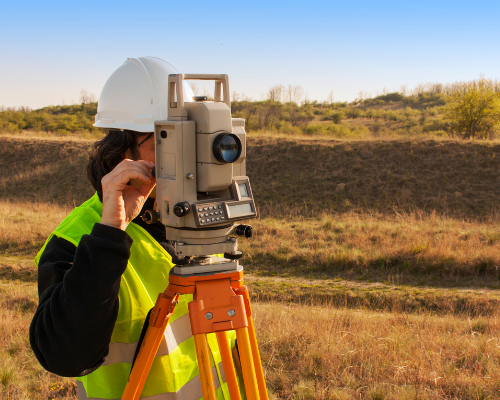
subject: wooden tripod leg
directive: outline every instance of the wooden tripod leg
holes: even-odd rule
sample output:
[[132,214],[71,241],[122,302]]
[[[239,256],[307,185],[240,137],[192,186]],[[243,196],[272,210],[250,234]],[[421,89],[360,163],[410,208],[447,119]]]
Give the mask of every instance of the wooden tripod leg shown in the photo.
[[147,330],[139,352],[134,364],[126,386],[121,398],[123,400],[137,400],[140,396],[164,334],[170,316],[173,312],[179,296],[175,294],[168,295],[162,292],[158,298],[150,318]]
[[231,400],[241,400],[234,364],[232,359],[231,352],[227,336],[225,331],[217,331],[216,335],[221,356],[224,370],[228,386],[230,396]]
[[201,383],[203,396],[203,400],[216,400],[216,396],[214,382],[210,360],[210,356],[207,339],[205,334],[194,334],[194,338],[196,350]]
[[236,328],[236,332],[238,344],[238,348],[240,352],[240,357],[246,394],[248,400],[260,400],[256,377],[253,357],[249,339],[248,328]]

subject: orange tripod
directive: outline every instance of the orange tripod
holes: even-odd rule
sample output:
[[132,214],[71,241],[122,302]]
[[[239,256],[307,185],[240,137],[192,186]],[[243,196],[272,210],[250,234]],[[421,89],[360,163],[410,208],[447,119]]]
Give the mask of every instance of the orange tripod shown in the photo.
[[165,291],[159,295],[149,320],[149,325],[121,400],[135,400],[139,399],[164,333],[180,294],[193,294],[193,300],[188,306],[192,331],[194,337],[203,396],[203,400],[215,400],[216,396],[206,333],[216,333],[231,400],[241,400],[240,391],[228,341],[226,331],[235,329],[240,354],[245,393],[248,400],[267,400],[268,398],[255,332],[247,287],[243,285],[243,270],[240,266],[239,270],[209,273],[205,274],[181,275],[170,272],[170,284]]

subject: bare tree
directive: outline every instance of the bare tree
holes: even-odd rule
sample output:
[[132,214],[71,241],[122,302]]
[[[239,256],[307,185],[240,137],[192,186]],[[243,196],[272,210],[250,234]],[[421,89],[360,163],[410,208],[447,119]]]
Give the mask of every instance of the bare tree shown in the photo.
[[81,104],[87,104],[88,102],[88,91],[84,89],[83,88],[80,92],[79,100]]
[[388,91],[386,87],[383,87],[382,92],[383,95],[387,95]]
[[270,88],[267,95],[267,99],[272,100],[278,102],[282,102],[282,100],[285,94],[285,88],[284,86],[280,84],[281,85],[276,85]]
[[22,113],[29,113],[33,110],[28,106],[19,106],[17,110],[18,111]]
[[359,91],[357,97],[356,102],[361,103],[364,99],[365,95],[363,90]]
[[240,94],[235,91],[233,91],[231,95],[231,100],[233,101],[237,101],[235,102],[239,101],[240,97],[241,97]]
[[203,88],[203,93],[202,95],[207,97],[207,100],[212,101],[214,100],[213,96],[210,93],[206,87]]
[[403,96],[407,96],[408,91],[407,86],[408,85],[401,85],[400,88],[400,92]]
[[96,101],[96,97],[94,93],[89,93],[87,90],[83,89],[80,91],[80,95],[79,99],[81,104],[89,104]]
[[304,92],[303,88],[299,85],[293,88],[293,102],[296,102],[294,103],[298,104],[300,103],[303,96],[304,96]]
[[333,91],[330,91],[327,98],[327,102],[331,104],[334,102],[334,95]]
[[286,101],[288,102],[292,102],[293,90],[293,86],[289,84],[288,84],[285,90],[285,96],[284,96]]
[[199,91],[199,88],[197,84],[193,82],[189,82],[189,84],[193,92],[193,93],[195,96],[198,95]]
[[413,89],[412,94],[415,97],[417,97],[424,93],[426,90],[426,85],[421,83],[420,83]]
[[429,91],[433,94],[439,94],[443,92],[443,84],[439,83],[431,83],[427,86],[429,86]]
[[284,91],[284,96],[286,101],[290,103],[294,102],[298,104],[299,104],[304,94],[304,90],[303,89],[300,85],[296,86],[291,85],[289,84]]

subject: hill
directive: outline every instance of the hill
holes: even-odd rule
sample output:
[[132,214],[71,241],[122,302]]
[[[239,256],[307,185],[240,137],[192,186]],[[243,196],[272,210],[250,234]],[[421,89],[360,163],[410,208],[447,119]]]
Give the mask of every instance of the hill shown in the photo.
[[254,186],[261,214],[270,215],[277,210],[281,210],[279,216],[288,213],[312,216],[327,212],[344,212],[352,211],[395,215],[395,213],[429,212],[464,218],[488,218],[498,210],[500,194],[500,144],[488,142],[467,142],[452,140],[394,140],[344,141],[309,139],[297,140],[284,137],[272,138],[260,136],[249,140],[248,159],[248,173]]
[[[359,212],[388,214],[420,212],[444,214],[455,217],[487,220],[498,212],[500,193],[500,144],[493,142],[482,142],[447,140],[385,140],[347,141],[250,135],[248,142],[248,156],[247,169],[261,216],[285,217],[291,215],[312,217],[327,213]],[[0,166],[3,173],[0,179],[0,198],[13,200],[24,199],[71,205],[81,203],[93,193],[85,178],[86,152],[92,141],[81,140],[25,139],[14,137],[1,137]]]
[[0,141],[0,169],[2,173],[0,180],[0,199],[24,200],[72,205],[79,205],[93,193],[90,186],[86,181],[85,168],[87,157],[87,150],[91,142],[79,140],[29,139],[2,137]]

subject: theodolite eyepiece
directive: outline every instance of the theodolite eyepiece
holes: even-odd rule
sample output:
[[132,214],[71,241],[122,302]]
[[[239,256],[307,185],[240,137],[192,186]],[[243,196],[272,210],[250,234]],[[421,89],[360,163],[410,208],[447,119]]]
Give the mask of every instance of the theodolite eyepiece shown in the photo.
[[159,221],[160,219],[160,217],[158,213],[154,210],[147,210],[141,217],[142,220],[148,224],[153,224]]

